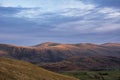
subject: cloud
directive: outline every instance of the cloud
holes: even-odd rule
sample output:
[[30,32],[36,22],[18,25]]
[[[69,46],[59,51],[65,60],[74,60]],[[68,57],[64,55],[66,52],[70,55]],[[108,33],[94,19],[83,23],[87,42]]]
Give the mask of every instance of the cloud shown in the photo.
[[120,10],[112,8],[111,8],[106,7],[101,9],[97,12],[104,14],[108,15],[105,17],[107,18],[115,18],[120,17]]
[[[111,31],[114,31],[119,29],[120,24],[116,23],[119,22],[120,17],[119,17],[119,11],[116,10],[111,8],[94,8],[93,10],[87,10],[88,11],[80,10],[80,9],[74,9],[73,13],[75,12],[75,13],[81,13],[76,16],[76,15],[74,16],[74,15],[67,15],[67,17],[66,17],[66,15],[63,15],[64,16],[64,18],[67,18],[66,20],[68,21],[65,21],[63,23],[60,23],[59,25],[58,24],[55,25],[56,27],[53,30],[57,30],[57,31],[67,31],[67,32],[71,32],[74,33],[75,31],[76,33],[102,33],[102,32],[111,32]],[[75,18],[77,20],[69,21],[67,19],[70,19],[71,18],[71,19],[74,19]],[[71,13],[68,11],[68,14]],[[68,18],[68,16],[70,17]],[[72,10],[71,11],[72,12]],[[71,16],[73,16],[71,17]],[[66,12],[67,13],[67,12]],[[62,13],[61,14],[62,14]],[[63,13],[64,14],[64,13]],[[111,19],[110,19],[111,18]],[[59,20],[59,19],[58,19]],[[65,19],[64,19],[65,20]],[[91,30],[90,30],[91,29]]]
[[8,7],[0,7],[0,15],[6,15],[4,14],[9,15],[14,14],[20,12],[21,10],[21,8]]
[[48,41],[59,42],[65,42],[63,43],[72,42],[70,43],[79,42],[95,42],[99,43],[104,42],[109,42],[116,41],[116,42],[120,41],[119,35],[120,25],[120,11],[118,8],[105,6],[104,7],[102,6],[97,7],[97,5],[92,3],[84,3],[80,1],[72,0],[69,1],[71,2],[65,1],[64,0],[60,2],[60,5],[58,2],[54,2],[58,4],[59,5],[54,6],[54,8],[50,5],[54,3],[49,3],[50,8],[43,8],[43,6],[39,7],[28,7],[30,8],[22,7],[0,7],[0,42],[6,42],[10,40],[10,44],[12,42],[18,43],[17,40],[19,41],[23,41],[23,44],[30,44],[30,42],[36,43]]
[[8,16],[9,18],[9,16],[13,17],[17,14],[22,12],[23,11],[31,10],[31,8],[27,8],[17,7],[6,7],[0,6],[0,16]]
[[108,24],[104,24],[100,27],[95,28],[94,30],[98,32],[102,32],[100,33],[104,32],[107,32],[120,30],[120,24],[116,24],[112,23],[114,24],[110,24],[106,23]]
[[27,8],[29,9],[24,9],[19,12],[15,15],[15,17],[19,17],[30,18],[39,18],[39,17],[44,11],[40,8]]
[[[105,26],[106,23],[108,24],[111,23],[116,24],[116,21],[119,21],[115,18],[117,17],[119,20],[119,11],[116,10],[118,9],[108,8],[101,8],[91,7],[93,8],[85,9],[86,10],[79,8],[66,8],[62,10],[64,11],[48,11],[50,12],[44,11],[40,8],[29,8],[29,9],[13,8],[16,9],[12,11],[15,12],[11,14],[13,14],[13,17],[1,17],[1,21],[5,23],[7,23],[7,25],[2,23],[1,25],[4,26],[9,26],[16,27],[16,25],[19,29],[19,26],[24,27],[27,29],[27,25],[28,27],[29,25],[30,29],[34,27],[39,27],[45,30],[58,31],[64,31],[71,32],[71,30],[74,34],[75,32],[80,33],[91,33],[99,31],[94,29],[96,29],[96,27],[100,27]],[[8,10],[14,9],[9,7]],[[112,18],[112,20],[108,20],[108,18]],[[112,28],[114,32],[114,30],[112,27],[111,30],[112,32]],[[89,29],[92,29],[90,32]],[[106,26],[108,29],[109,27]],[[8,15],[10,14],[5,14]],[[17,9],[17,11],[15,10]],[[119,25],[118,23],[117,25]],[[72,27],[72,31],[71,29]]]
[[93,3],[99,6],[104,7],[111,7],[118,8],[119,10],[120,7],[119,2],[120,4],[120,0],[79,0],[77,1],[82,1],[86,3]]

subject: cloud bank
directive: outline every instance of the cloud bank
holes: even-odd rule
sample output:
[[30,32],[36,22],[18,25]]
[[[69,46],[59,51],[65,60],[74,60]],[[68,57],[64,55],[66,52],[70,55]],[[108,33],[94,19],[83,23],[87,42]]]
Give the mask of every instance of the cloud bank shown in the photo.
[[92,0],[72,0],[68,1],[63,0],[59,1],[55,0],[52,2],[49,0],[44,1],[42,0],[38,0],[38,2],[36,2],[31,0],[25,4],[26,0],[17,0],[14,2],[10,0],[2,0],[0,4],[1,4],[0,9],[0,43],[10,43],[24,45],[29,45],[36,44],[42,42],[50,41],[54,42],[71,43],[89,42],[96,43],[115,42],[119,42],[120,40],[119,34],[120,28],[120,11],[119,6],[118,4],[119,0],[98,0],[100,1]]

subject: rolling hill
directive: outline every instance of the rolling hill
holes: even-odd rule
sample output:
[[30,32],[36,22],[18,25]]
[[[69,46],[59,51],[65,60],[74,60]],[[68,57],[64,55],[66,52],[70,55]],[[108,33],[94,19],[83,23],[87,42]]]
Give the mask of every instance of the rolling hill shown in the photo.
[[26,62],[10,59],[0,58],[0,80],[78,80],[78,79],[66,76],[61,75],[56,73],[51,72],[41,68],[32,64]]
[[[25,47],[26,46],[20,46],[4,44],[0,44],[0,57],[4,57],[16,59],[30,62],[34,64],[36,64],[41,66],[44,68],[51,70],[61,70],[59,69],[66,70],[78,70],[91,69],[89,70],[96,68],[100,69],[103,68],[111,69],[112,68],[119,68],[120,66],[120,44],[118,43],[107,43],[98,45],[98,44],[85,43],[75,44],[65,44],[57,43],[47,42],[38,45]],[[69,66],[73,65],[72,66],[72,67]],[[89,66],[90,65],[92,66]]]

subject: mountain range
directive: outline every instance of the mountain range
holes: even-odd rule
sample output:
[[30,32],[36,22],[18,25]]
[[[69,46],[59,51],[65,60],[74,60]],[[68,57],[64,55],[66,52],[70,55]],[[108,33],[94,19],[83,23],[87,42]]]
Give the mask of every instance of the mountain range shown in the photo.
[[88,43],[70,44],[65,44],[49,42],[44,43],[33,46],[27,46],[29,47],[24,46],[20,46],[5,44],[0,44],[0,57],[2,57],[16,59],[31,62],[31,63],[36,64],[46,69],[54,71],[59,71],[63,70],[64,71],[81,70],[88,70],[111,69],[118,69],[120,66],[120,43],[114,43],[96,44]]

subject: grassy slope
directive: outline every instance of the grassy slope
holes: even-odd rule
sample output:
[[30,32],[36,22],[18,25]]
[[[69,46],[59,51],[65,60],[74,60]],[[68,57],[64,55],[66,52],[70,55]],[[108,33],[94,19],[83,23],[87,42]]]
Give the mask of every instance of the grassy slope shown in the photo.
[[55,73],[48,71],[39,67],[26,62],[19,61],[15,60],[0,58],[0,80],[78,80],[76,79],[71,77],[65,76]]

